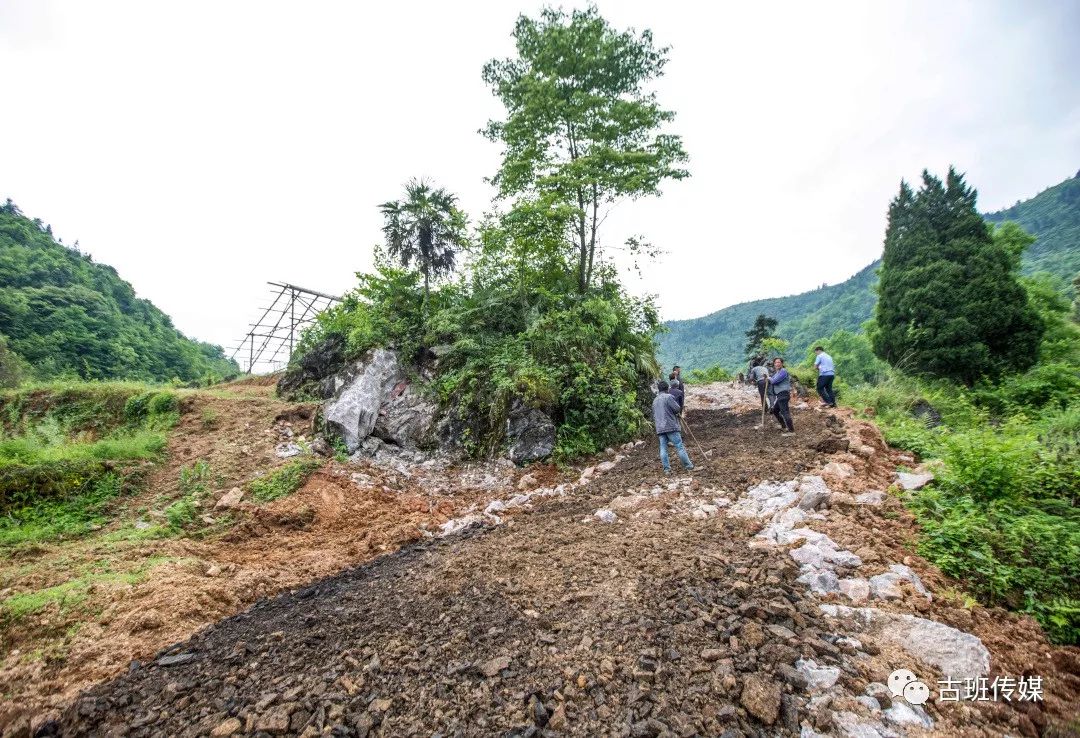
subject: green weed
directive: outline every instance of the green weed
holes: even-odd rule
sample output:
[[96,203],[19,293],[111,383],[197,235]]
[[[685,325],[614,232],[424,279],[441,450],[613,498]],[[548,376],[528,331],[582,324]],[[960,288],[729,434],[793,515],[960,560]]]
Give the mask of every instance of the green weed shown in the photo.
[[313,459],[298,459],[279,468],[262,478],[252,481],[248,485],[254,499],[258,502],[269,502],[291,494],[301,487],[310,475],[322,465],[321,461]]

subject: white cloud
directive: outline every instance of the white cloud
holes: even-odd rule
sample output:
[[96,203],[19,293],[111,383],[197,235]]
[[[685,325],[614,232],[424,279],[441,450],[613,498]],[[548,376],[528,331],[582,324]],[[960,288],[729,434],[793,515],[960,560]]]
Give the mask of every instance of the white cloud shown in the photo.
[[[512,53],[511,31],[517,12],[534,12],[538,4],[409,2],[392,4],[244,2],[157,3],[0,0],[0,68],[5,70],[5,108],[0,124],[5,150],[0,192],[118,271],[190,335],[228,345],[241,336],[265,297],[267,280],[285,280],[325,291],[344,292],[370,261],[370,246],[381,237],[377,203],[396,197],[407,178],[426,175],[458,194],[477,219],[493,194],[483,180],[496,169],[499,149],[476,133],[500,108],[479,77],[485,60]],[[1080,10],[1054,3],[755,4],[653,3],[636,0],[599,6],[614,24],[652,28],[659,42],[672,45],[671,64],[657,88],[691,154],[692,179],[667,186],[664,197],[618,208],[607,224],[610,242],[639,231],[671,252],[635,288],[658,294],[666,318],[693,317],[745,299],[791,293],[842,280],[879,255],[885,211],[901,179],[956,164],[980,190],[983,209],[1004,207],[1072,174],[1080,162],[1080,99],[1075,46]]]

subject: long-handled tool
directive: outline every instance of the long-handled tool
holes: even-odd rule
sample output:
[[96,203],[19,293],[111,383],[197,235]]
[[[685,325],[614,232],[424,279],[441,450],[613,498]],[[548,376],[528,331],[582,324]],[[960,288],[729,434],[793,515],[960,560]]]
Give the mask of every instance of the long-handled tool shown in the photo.
[[708,456],[698,441],[692,430],[686,422],[685,419],[680,416],[680,423],[683,429],[690,434],[690,436],[693,441],[695,446],[701,455],[703,459],[708,459]]
[[760,427],[763,433],[764,432],[765,422],[765,414],[767,402],[768,388],[771,380],[767,377],[765,378],[766,384],[766,391],[764,396],[762,396],[761,401],[762,410],[761,425]]

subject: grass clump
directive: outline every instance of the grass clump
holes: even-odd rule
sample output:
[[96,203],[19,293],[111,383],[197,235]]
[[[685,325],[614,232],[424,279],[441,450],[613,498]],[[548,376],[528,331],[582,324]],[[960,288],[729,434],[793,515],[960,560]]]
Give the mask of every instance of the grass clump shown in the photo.
[[0,602],[0,617],[7,624],[38,612],[55,603],[63,614],[81,605],[88,597],[93,587],[104,584],[120,584],[133,585],[145,580],[150,570],[159,565],[172,560],[167,557],[150,557],[131,570],[119,572],[113,571],[108,561],[100,561],[96,569],[61,584],[39,590],[12,595]]
[[253,498],[258,502],[269,502],[290,495],[302,486],[311,475],[315,471],[322,466],[322,462],[315,459],[298,459],[282,466],[264,477],[251,481],[248,486]]
[[175,392],[129,383],[88,382],[35,385],[0,393],[0,547],[82,535],[105,523],[107,507],[116,496],[134,490],[142,479],[144,462],[158,460],[166,447],[166,432],[178,421],[179,401]]
[[98,476],[86,479],[83,484],[85,491],[62,499],[44,500],[10,509],[0,517],[0,549],[53,540],[78,537],[98,528],[108,521],[107,508],[114,499],[137,485],[139,481],[131,475],[123,476],[116,472],[107,472]]
[[210,495],[209,485],[211,478],[211,472],[209,464],[203,460],[199,460],[189,467],[182,467],[179,474],[179,489],[181,497],[169,505],[164,512],[169,528],[172,532],[177,532],[194,524],[199,516],[202,501]]
[[695,369],[689,372],[686,376],[686,382],[690,384],[700,384],[705,383],[730,381],[733,377],[730,371],[720,365],[716,365],[706,369]]

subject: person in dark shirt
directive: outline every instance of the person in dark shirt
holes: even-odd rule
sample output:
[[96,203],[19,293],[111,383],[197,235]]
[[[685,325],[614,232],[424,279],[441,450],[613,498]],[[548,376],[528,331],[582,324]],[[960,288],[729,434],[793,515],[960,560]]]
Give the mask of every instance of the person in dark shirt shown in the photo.
[[790,393],[792,387],[791,376],[784,367],[784,362],[782,358],[776,357],[774,361],[775,372],[772,377],[769,385],[771,394],[775,397],[771,412],[777,419],[785,435],[795,433],[789,407]]
[[678,379],[678,375],[673,371],[669,376],[669,387],[668,391],[677,401],[679,405],[681,414],[684,407],[685,401],[685,387],[682,382]]
[[660,457],[665,474],[670,474],[670,462],[667,446],[669,442],[674,446],[681,463],[687,471],[691,471],[695,468],[686,451],[681,437],[679,415],[681,409],[673,396],[668,393],[669,386],[663,379],[657,383],[658,393],[654,399],[653,408],[655,428],[659,443]]

